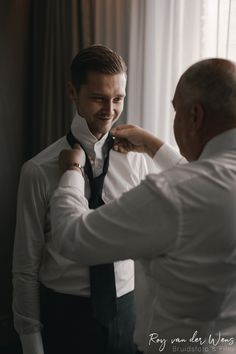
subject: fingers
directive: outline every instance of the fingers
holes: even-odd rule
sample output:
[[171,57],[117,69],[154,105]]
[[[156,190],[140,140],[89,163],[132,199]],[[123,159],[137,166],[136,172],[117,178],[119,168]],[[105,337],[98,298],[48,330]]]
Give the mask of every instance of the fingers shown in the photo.
[[115,131],[124,130],[132,128],[137,128],[137,127],[136,125],[128,124],[121,124],[117,126],[112,129],[112,131],[115,130]]
[[112,133],[115,137],[115,145],[114,150],[121,152],[127,152],[131,151],[138,152],[144,152],[145,146],[145,130],[139,127],[134,125],[129,124],[127,125],[120,125],[113,129]]
[[77,143],[73,146],[73,150],[83,150],[82,146],[78,143]]
[[62,150],[59,155],[58,162],[59,160],[59,167],[62,172],[64,172],[65,171],[67,167],[67,163],[65,162],[67,158],[67,151],[69,150]]
[[127,153],[128,151],[124,148],[123,147],[123,146],[119,144],[115,144],[113,147],[114,150],[121,153]]
[[59,165],[60,169],[64,172],[68,169],[70,169],[72,165],[78,164],[84,167],[86,158],[84,151],[80,146],[78,143],[78,146],[74,146],[74,148],[72,149],[66,150],[62,150],[59,155]]
[[76,143],[73,147],[73,149],[77,150],[81,150],[82,148],[80,144],[78,143]]
[[116,151],[122,153],[126,153],[130,151],[133,151],[134,150],[134,146],[126,140],[124,139],[120,139],[122,140],[115,140],[115,142],[113,148]]
[[111,130],[112,135],[116,137],[120,137],[125,138],[130,135],[130,133],[134,128],[138,128],[134,125],[127,124],[124,124],[120,125],[116,127]]

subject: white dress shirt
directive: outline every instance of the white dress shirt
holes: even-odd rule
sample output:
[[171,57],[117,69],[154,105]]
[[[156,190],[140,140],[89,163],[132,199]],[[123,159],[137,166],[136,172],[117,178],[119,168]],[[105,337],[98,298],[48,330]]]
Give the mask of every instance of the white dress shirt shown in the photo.
[[[81,174],[75,171],[68,171],[62,176],[59,186],[51,200],[52,240],[52,248],[65,257],[82,265],[105,263],[130,258],[134,259],[144,258],[143,266],[152,281],[153,294],[151,303],[143,304],[143,308],[152,308],[149,326],[145,334],[146,353],[159,353],[161,345],[169,346],[166,353],[181,351],[172,349],[171,341],[177,338],[187,340],[175,345],[186,348],[191,345],[199,348],[191,352],[204,352],[204,347],[209,347],[208,352],[226,353],[235,352],[236,330],[236,160],[236,129],[232,129],[217,136],[208,142],[198,160],[194,162],[168,169],[162,173],[150,175],[138,186],[107,206],[103,206],[94,211],[89,211],[84,196],[84,180]],[[227,343],[212,344],[208,336],[220,336],[228,339]],[[200,336],[207,341],[203,344],[192,340],[195,330],[195,338]],[[158,340],[149,342],[151,333],[158,334]],[[141,349],[144,345],[136,335],[136,339]]]
[[[24,354],[43,354],[43,349],[40,331],[39,288],[39,282],[58,292],[86,296],[90,296],[89,279],[89,268],[67,259],[60,254],[50,245],[51,237],[49,200],[58,184],[61,176],[58,165],[58,157],[61,150],[70,148],[64,136],[26,163],[22,169],[18,193],[17,221],[15,238],[13,264],[13,307],[15,327],[21,338]],[[112,150],[110,154],[109,168],[105,179],[102,197],[105,203],[110,203],[113,199],[118,197],[124,192],[139,184],[148,172],[144,156],[136,153],[121,154]],[[103,168],[103,149],[107,134],[98,141],[90,132],[84,119],[76,115],[73,120],[71,129],[74,135],[83,145],[87,153],[93,162],[93,171],[95,176],[99,175]],[[116,287],[118,297],[134,289],[134,278],[133,261],[125,260],[114,264]],[[169,147],[164,147],[162,156],[166,156],[171,165],[180,159],[178,154]],[[88,199],[90,193],[88,180],[85,180],[85,194]],[[163,157],[164,162],[160,160],[160,168],[169,166]]]

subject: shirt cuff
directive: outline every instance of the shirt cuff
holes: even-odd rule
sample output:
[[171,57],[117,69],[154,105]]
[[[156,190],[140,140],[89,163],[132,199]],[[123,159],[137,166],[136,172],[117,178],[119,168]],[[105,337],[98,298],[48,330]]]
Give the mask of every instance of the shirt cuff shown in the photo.
[[175,150],[171,145],[167,144],[163,144],[159,150],[156,153],[153,158],[154,162],[158,165],[157,166],[161,168],[161,170],[166,170],[180,163],[182,163],[186,161],[180,154],[180,153]]
[[73,170],[67,170],[62,176],[59,183],[59,187],[63,187],[61,188],[68,187],[73,187],[78,189],[82,192],[80,193],[84,193],[84,189],[85,185],[84,179],[81,173]]
[[38,354],[44,354],[44,352],[41,334],[40,332],[36,332],[34,333],[21,335],[20,337],[23,351],[23,354],[33,354],[31,353]]

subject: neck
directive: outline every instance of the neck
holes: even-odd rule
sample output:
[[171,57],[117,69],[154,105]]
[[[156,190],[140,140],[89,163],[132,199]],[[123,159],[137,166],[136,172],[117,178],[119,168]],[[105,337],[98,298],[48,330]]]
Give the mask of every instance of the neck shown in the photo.
[[72,122],[71,129],[72,132],[75,137],[82,143],[85,148],[91,149],[95,144],[98,148],[98,146],[102,146],[105,142],[107,137],[107,134],[100,134],[99,138],[95,136],[93,132],[90,129],[85,119],[80,116],[76,114]]

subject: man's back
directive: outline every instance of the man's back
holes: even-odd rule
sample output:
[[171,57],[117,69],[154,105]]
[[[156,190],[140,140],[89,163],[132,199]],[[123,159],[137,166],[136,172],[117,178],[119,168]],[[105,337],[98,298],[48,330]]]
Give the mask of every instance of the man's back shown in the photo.
[[[170,216],[170,222],[177,222],[177,230],[176,241],[166,255],[152,260],[149,265],[152,277],[156,279],[157,289],[153,307],[153,318],[149,334],[158,332],[159,336],[170,339],[178,338],[187,339],[187,345],[197,330],[197,337],[209,339],[209,335],[218,337],[219,332],[224,337],[235,337],[236,319],[236,226],[235,219],[236,185],[236,131],[232,130],[213,139],[206,147],[198,161],[164,172],[162,179],[158,178],[157,187],[162,189],[163,194],[177,206],[174,213]],[[156,184],[156,175],[150,177],[152,183]],[[155,342],[151,341],[150,348],[156,347]],[[158,220],[156,236],[158,238]],[[155,337],[149,336],[148,340]]]

